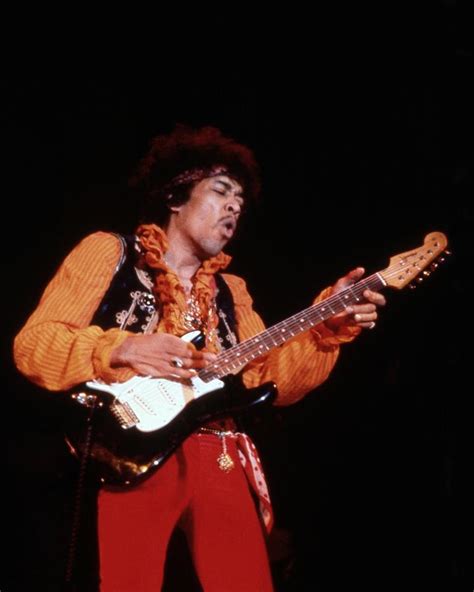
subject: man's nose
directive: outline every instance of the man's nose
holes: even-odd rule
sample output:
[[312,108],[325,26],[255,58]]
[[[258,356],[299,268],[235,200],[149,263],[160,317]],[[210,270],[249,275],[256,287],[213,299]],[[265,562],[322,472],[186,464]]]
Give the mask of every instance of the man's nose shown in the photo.
[[235,199],[230,199],[227,203],[225,207],[226,212],[231,213],[240,214],[241,210],[241,206],[240,205]]

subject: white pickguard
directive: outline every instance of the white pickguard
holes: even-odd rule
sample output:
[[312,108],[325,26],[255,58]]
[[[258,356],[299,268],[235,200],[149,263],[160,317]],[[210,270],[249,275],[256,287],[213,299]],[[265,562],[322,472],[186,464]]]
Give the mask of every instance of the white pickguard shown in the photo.
[[87,382],[87,386],[93,389],[108,393],[115,397],[115,404],[121,405],[127,410],[131,410],[133,419],[126,427],[135,427],[142,432],[150,432],[162,428],[172,421],[191,401],[213,391],[223,388],[224,384],[222,380],[216,379],[206,383],[196,376],[185,382],[149,377],[136,376],[125,382],[108,384],[95,380]]

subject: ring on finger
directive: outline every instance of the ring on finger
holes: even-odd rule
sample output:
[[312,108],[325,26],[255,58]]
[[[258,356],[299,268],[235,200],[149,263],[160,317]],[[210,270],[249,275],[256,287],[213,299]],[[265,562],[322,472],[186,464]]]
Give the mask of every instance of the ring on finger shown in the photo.
[[368,327],[368,329],[375,329],[373,328],[377,325],[376,324],[373,320]]
[[177,368],[182,368],[184,365],[184,363],[182,359],[178,357],[174,357],[171,361],[171,365]]

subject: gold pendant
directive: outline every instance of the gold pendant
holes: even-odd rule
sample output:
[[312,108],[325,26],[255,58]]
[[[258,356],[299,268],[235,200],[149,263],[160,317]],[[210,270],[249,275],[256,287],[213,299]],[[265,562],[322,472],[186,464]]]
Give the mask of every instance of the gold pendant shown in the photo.
[[235,466],[234,462],[231,457],[227,452],[223,452],[218,456],[217,461],[218,465],[220,470],[221,470],[227,473],[231,471]]

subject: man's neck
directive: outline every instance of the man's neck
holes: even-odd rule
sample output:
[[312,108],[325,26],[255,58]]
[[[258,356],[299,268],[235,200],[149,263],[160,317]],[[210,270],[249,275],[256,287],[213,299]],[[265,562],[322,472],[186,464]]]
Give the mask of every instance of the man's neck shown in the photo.
[[190,244],[186,241],[184,241],[182,236],[178,233],[176,233],[171,230],[168,235],[169,246],[164,258],[166,263],[176,274],[187,291],[191,290],[192,284],[192,279],[202,262]]

